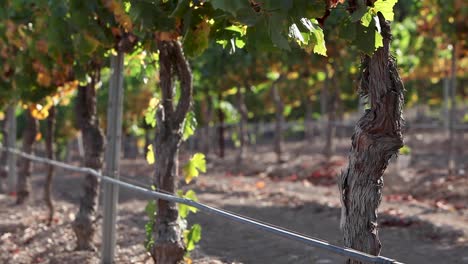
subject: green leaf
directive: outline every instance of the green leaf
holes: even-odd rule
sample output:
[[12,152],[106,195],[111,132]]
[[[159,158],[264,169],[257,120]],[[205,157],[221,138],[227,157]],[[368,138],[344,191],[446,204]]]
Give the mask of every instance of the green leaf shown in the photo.
[[310,20],[305,18],[301,18],[301,22],[304,27],[308,29],[311,34],[310,35],[311,44],[309,44],[313,46],[313,52],[316,53],[320,55],[327,56],[326,51],[327,53],[327,50],[325,44],[324,34],[322,29],[319,25],[316,19]]
[[156,117],[155,119],[156,112],[156,108],[152,108],[150,107],[145,111],[145,115],[144,116],[146,124],[147,124],[154,128],[156,125]]
[[185,180],[187,184],[191,182],[193,178],[197,177],[199,176],[199,172],[201,172],[205,173],[206,171],[206,164],[205,155],[201,153],[196,153],[187,163],[184,167],[183,170],[185,175],[184,176]]
[[278,13],[275,13],[269,17],[268,24],[269,31],[271,39],[274,45],[279,48],[282,49],[290,51],[290,48],[287,37],[282,32],[281,28],[286,25],[287,21],[286,18]]
[[263,19],[253,27],[248,27],[246,35],[247,40],[246,42],[246,46],[249,51],[262,51],[260,52],[268,51],[272,49],[272,44],[270,38],[269,28],[266,20]]
[[190,0],[179,0],[177,5],[173,12],[171,13],[170,17],[182,17],[186,12],[186,11],[190,9]]
[[[194,201],[198,201],[198,199],[196,195],[195,191],[191,190],[188,190],[184,195],[183,197],[187,199],[193,200]],[[197,210],[196,208],[192,207],[190,208],[194,208],[190,210],[193,212],[196,212]]]
[[240,117],[240,115],[236,108],[228,101],[222,101],[220,102],[219,103],[219,107],[223,112],[225,116],[225,123],[230,124],[236,123],[239,121]]
[[317,72],[317,80],[320,81],[324,81],[326,79],[326,75],[325,72],[319,71],[321,72]]
[[185,141],[191,136],[193,135],[196,129],[197,125],[197,121],[195,115],[193,111],[191,111],[187,113],[184,123],[182,140],[183,139]]
[[155,218],[156,208],[157,210],[156,202],[153,200],[149,200],[146,206],[145,207],[145,211],[147,215],[150,219],[154,219]]
[[149,165],[150,164],[154,164],[155,162],[155,155],[154,153],[152,144],[151,143],[148,147],[148,151],[146,155],[146,159]]
[[373,13],[370,8],[362,17],[361,20],[361,24],[365,26],[366,27],[368,27],[373,18]]
[[192,251],[195,247],[196,243],[198,243],[201,239],[201,226],[198,224],[194,224],[191,228],[189,232],[187,234],[185,241],[187,246],[186,250],[188,251]]
[[224,11],[228,12],[235,16],[238,11],[243,8],[247,8],[251,9],[250,5],[248,1],[241,1],[223,0],[211,0],[212,6],[216,9],[220,9]]
[[179,213],[179,217],[183,219],[187,218],[188,214],[189,214],[189,210],[187,205],[183,204],[179,204],[178,207]]
[[245,35],[246,31],[247,30],[243,27],[232,25],[224,29],[240,33],[241,35]]
[[262,16],[258,15],[250,6],[239,9],[236,13],[236,18],[238,22],[248,26],[253,26],[257,24],[262,18]]
[[359,5],[358,9],[353,12],[351,16],[351,21],[354,22],[360,21],[363,16],[367,13],[370,8],[369,8],[365,5]]
[[[198,210],[197,208],[183,204],[179,204],[179,216],[183,219],[187,218],[187,217],[190,212],[196,213]],[[195,192],[192,190],[188,190],[186,193],[181,195],[182,191],[179,192],[181,193],[178,193],[181,197],[195,201],[198,201],[198,199]]]
[[[179,215],[181,219],[186,219],[190,212],[194,213],[198,212],[198,209],[192,206],[189,206],[185,204],[179,204]],[[198,198],[197,196],[193,190],[188,190],[186,193],[181,195],[181,193],[179,193],[179,196],[183,197],[183,198],[198,202]]]
[[154,240],[153,235],[155,221],[157,206],[155,201],[150,199],[145,207],[145,211],[147,215],[149,218],[148,222],[145,225],[145,233],[146,237],[145,242],[145,249],[150,250],[154,244]]
[[410,155],[411,153],[411,148],[409,146],[405,145],[399,149],[399,154],[402,155]]
[[394,19],[394,14],[393,9],[394,5],[399,1],[397,0],[378,0],[374,3],[374,7],[375,13],[380,12],[382,13],[386,20],[393,21]]
[[237,38],[235,40],[235,44],[237,48],[243,48],[245,46],[245,42],[241,39]]
[[195,57],[201,54],[208,48],[210,31],[211,31],[211,24],[204,20],[203,19],[200,23],[193,28],[191,27],[187,32],[183,40],[183,47],[186,55],[190,57]]
[[340,31],[340,37],[346,40],[350,41],[354,41],[356,37],[356,23],[350,22],[349,20],[343,23],[341,27],[339,27]]
[[286,105],[284,108],[283,112],[283,116],[288,117],[290,114],[293,108],[291,105]]
[[383,47],[383,38],[379,32],[377,31],[375,31],[375,49],[376,51],[379,47]]

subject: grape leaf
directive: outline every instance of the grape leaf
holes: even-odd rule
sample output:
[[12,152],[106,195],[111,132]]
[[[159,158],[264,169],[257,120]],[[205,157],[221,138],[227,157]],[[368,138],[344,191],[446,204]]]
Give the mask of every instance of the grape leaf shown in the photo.
[[248,1],[241,1],[223,0],[211,0],[212,6],[216,9],[220,9],[228,12],[235,16],[238,11],[243,8],[247,8],[251,9]]
[[191,182],[193,178],[198,177],[200,171],[201,172],[206,172],[206,164],[205,155],[201,153],[196,153],[187,163],[184,167],[183,170],[185,175],[184,176],[185,180],[187,184]]
[[149,165],[150,164],[154,164],[155,160],[155,155],[154,153],[152,144],[151,143],[148,147],[148,151],[146,155],[146,159]]
[[[179,216],[183,219],[187,218],[188,214],[191,212],[195,213],[199,210],[197,208],[183,204],[179,204]],[[189,190],[184,194],[183,195],[181,190],[178,196],[182,196],[181,197],[195,201],[198,201],[198,199],[195,192],[193,190]]]
[[283,35],[281,28],[283,28],[287,22],[286,18],[278,13],[275,13],[269,17],[268,24],[269,31],[271,39],[274,45],[279,48],[282,49],[290,51],[290,46],[289,46],[287,38]]
[[311,20],[309,19],[303,18],[300,20],[302,24],[310,33],[310,39],[311,43],[309,44],[313,46],[313,52],[324,56],[327,56],[326,51],[327,53],[327,50],[325,44],[324,34],[322,29],[318,24],[318,23],[315,19]]
[[184,38],[183,43],[184,50],[186,55],[190,57],[196,57],[202,53],[208,48],[211,25],[206,20],[202,20],[198,25],[196,25],[194,29],[190,28],[187,32]]
[[379,47],[383,47],[383,38],[381,34],[377,31],[375,31],[375,50],[379,48]]
[[187,246],[186,250],[189,251],[193,251],[191,250],[195,249],[195,244],[201,240],[201,226],[198,224],[194,224],[191,228],[187,235],[186,240],[186,242],[185,240]]
[[362,16],[361,20],[361,24],[365,26],[366,27],[368,27],[370,23],[373,18],[373,13],[371,9],[370,9]]
[[393,9],[394,5],[399,1],[397,0],[378,0],[374,3],[374,7],[375,13],[380,12],[382,13],[386,20],[393,21],[394,19],[394,14]]
[[375,30],[375,21],[376,20],[372,19],[369,25],[369,27],[365,27],[364,25],[360,24],[356,24],[356,37],[353,43],[354,43],[359,50],[369,55],[372,55],[376,48],[376,44],[380,44],[379,41],[376,41],[376,34],[377,34],[381,35]]
[[192,111],[187,113],[186,118],[184,122],[183,134],[182,138],[184,141],[188,139],[189,137],[193,135],[196,129],[197,125],[197,121],[194,113]]
[[363,16],[367,13],[369,8],[365,5],[360,5],[357,10],[354,11],[351,16],[351,21],[354,22],[360,21]]

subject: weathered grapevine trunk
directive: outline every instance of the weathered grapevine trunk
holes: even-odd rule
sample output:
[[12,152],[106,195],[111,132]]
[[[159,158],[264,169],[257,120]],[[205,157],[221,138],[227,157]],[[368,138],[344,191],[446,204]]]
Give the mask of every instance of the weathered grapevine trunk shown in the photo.
[[[76,120],[82,134],[84,151],[84,166],[101,171],[103,163],[103,154],[105,141],[103,133],[99,126],[99,121],[97,116],[96,99],[96,91],[95,86],[100,78],[100,67],[94,64],[95,68],[91,74],[91,82],[85,86],[80,86],[78,89],[76,109]],[[80,207],[72,226],[77,239],[77,245],[76,250],[95,250],[93,243],[93,237],[96,230],[95,224],[98,202],[99,180],[91,174],[85,176],[83,187],[83,193],[80,202]]]
[[[341,227],[344,234],[344,242],[346,246],[374,255],[379,255],[381,248],[381,244],[379,240],[377,226],[377,210],[381,201],[383,182],[382,176],[390,158],[397,154],[398,149],[403,145],[401,130],[402,116],[401,110],[403,102],[403,85],[398,74],[395,60],[389,55],[389,47],[391,39],[390,23],[385,21],[383,16],[379,13],[379,17],[383,39],[383,46],[376,51],[372,57],[367,56],[362,59],[363,68],[360,86],[361,92],[369,97],[370,107],[357,123],[353,137],[348,166],[341,174],[339,183],[342,205]],[[361,262],[348,259],[347,263],[359,263]]]
[[[30,194],[31,188],[30,184],[31,170],[31,160],[23,158],[21,161],[20,172],[19,170],[17,185],[17,197],[16,204],[23,204],[28,198]],[[26,121],[25,119],[26,126],[23,131],[22,147],[22,151],[26,153],[31,154],[33,145],[35,141],[36,135],[38,131],[38,122],[31,114],[28,109],[25,113]]]
[[244,95],[241,88],[238,88],[237,92],[238,110],[240,114],[239,129],[239,143],[240,143],[237,157],[237,161],[238,169],[239,169],[241,165],[245,155],[245,143],[246,129],[248,117],[248,113],[247,108],[245,102]]
[[[55,156],[53,144],[54,144],[55,127],[56,119],[55,120],[56,111],[55,106],[52,106],[49,111],[49,115],[47,118],[47,122],[46,143],[45,141],[46,147],[46,154],[48,159],[55,160]],[[51,225],[53,219],[54,213],[54,208],[51,196],[52,179],[54,175],[55,171],[55,167],[51,165],[48,165],[47,172],[46,180],[44,188],[44,200],[49,210],[48,221],[48,225]]]
[[456,45],[453,45],[452,53],[451,66],[450,86],[449,87],[450,100],[449,121],[449,138],[448,161],[448,175],[455,175],[457,174],[456,170],[457,166],[456,161],[456,144],[460,144],[456,140],[455,132],[456,118],[456,102],[455,98],[456,94]]
[[[224,130],[224,114],[222,109],[220,108],[222,107],[218,107],[218,114],[219,124],[218,131],[219,137],[218,135],[219,145],[219,156],[220,158],[224,158],[225,147],[224,136],[225,131]],[[219,105],[222,101],[222,94],[223,93],[219,92],[218,101],[218,103]]]
[[[336,93],[329,97],[330,92],[338,91],[334,84],[333,79],[336,77],[329,78],[327,74],[324,86],[324,93],[326,94],[325,98],[325,105],[327,121],[325,129],[325,145],[323,151],[323,153],[327,159],[330,159],[335,151],[335,144],[334,140],[336,133],[336,127],[334,123],[336,119]],[[332,84],[332,87],[329,85]]]
[[280,76],[273,84],[271,88],[271,93],[275,107],[275,127],[274,146],[274,150],[276,154],[277,158],[277,163],[281,163],[282,161],[282,150],[283,132],[282,134],[283,128],[284,118],[283,114],[284,110],[284,105],[282,101],[277,87],[277,83],[281,78]]
[[[176,192],[176,177],[178,174],[178,153],[183,131],[183,123],[187,113],[190,109],[192,97],[192,76],[190,68],[184,56],[180,43],[176,41],[158,41],[160,74],[160,83],[162,95],[162,101],[158,108],[156,115],[157,122],[154,145],[155,161],[155,179],[154,184],[157,188],[173,194]],[[174,264],[182,260],[185,252],[185,246],[183,242],[183,231],[178,222],[178,207],[176,203],[166,201],[161,199],[157,201],[157,212],[154,238],[155,244],[152,253],[155,263]],[[181,95],[176,107],[174,107],[174,79],[175,75],[179,76],[181,91]]]

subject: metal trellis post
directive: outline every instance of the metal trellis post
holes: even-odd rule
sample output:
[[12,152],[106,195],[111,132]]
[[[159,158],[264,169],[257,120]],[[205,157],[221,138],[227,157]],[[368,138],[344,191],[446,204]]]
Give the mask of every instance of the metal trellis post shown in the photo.
[[[119,51],[117,56],[111,56],[111,66],[112,74],[110,80],[107,115],[107,143],[105,155],[105,174],[115,179],[119,179],[119,164],[121,144],[122,123],[123,101],[123,65],[124,53]],[[101,261],[106,264],[113,262],[116,240],[116,224],[118,193],[118,186],[105,181],[103,183],[103,215]]]

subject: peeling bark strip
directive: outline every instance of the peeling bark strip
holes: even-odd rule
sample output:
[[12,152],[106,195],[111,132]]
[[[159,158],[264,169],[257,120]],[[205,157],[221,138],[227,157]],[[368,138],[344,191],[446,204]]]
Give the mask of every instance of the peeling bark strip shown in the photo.
[[[47,118],[46,148],[47,158],[53,160],[55,159],[54,148],[53,149],[55,130],[55,125],[56,121],[55,116],[56,110],[54,105],[49,110],[49,114]],[[44,200],[49,210],[48,225],[50,226],[52,222],[54,214],[54,209],[51,194],[52,179],[56,168],[52,165],[48,165],[47,172],[46,182],[44,188]]]
[[[187,61],[184,56],[180,43],[176,41],[158,41],[160,76],[160,83],[162,95],[162,101],[158,108],[156,115],[157,123],[156,128],[154,148],[155,158],[155,178],[154,185],[158,188],[173,194],[176,192],[176,178],[178,174],[178,152],[182,137],[183,131],[183,124],[187,113],[191,107],[192,95],[192,76],[190,68]],[[159,199],[157,202],[157,213],[154,238],[155,244],[152,253],[155,263],[174,264],[182,260],[185,252],[185,246],[183,242],[183,231],[178,222],[178,207],[176,203]],[[178,104],[174,107],[174,77],[177,75],[180,82],[181,94]]]
[[[371,107],[357,123],[352,140],[352,146],[349,156],[348,168],[342,172],[339,183],[342,205],[341,227],[343,231],[345,246],[374,255],[379,255],[381,246],[378,236],[377,223],[377,210],[381,201],[383,182],[382,176],[390,158],[397,153],[398,149],[404,145],[401,132],[403,95],[403,85],[398,73],[396,63],[389,53],[389,47],[391,39],[390,23],[385,21],[383,16],[379,13],[379,17],[383,39],[383,46],[376,51],[372,57],[367,56],[363,58],[362,78],[360,85],[362,95],[369,97]],[[361,263],[361,262],[349,259],[346,263]]]
[[[17,197],[16,204],[23,204],[29,196],[31,189],[30,181],[31,173],[31,164],[30,160],[26,159],[22,159],[19,173],[18,177],[17,188]],[[23,132],[22,151],[26,153],[31,154],[33,145],[35,141],[36,135],[38,131],[38,122],[31,114],[29,110],[25,111],[26,122],[26,126]]]
[[[76,109],[76,115],[77,123],[82,133],[84,149],[84,167],[88,167],[96,170],[101,171],[103,163],[104,137],[103,133],[99,126],[96,104],[96,94],[95,85],[100,81],[100,66],[95,64],[91,73],[91,82],[84,86],[80,86],[78,89]],[[97,208],[99,180],[92,175],[88,174],[84,179],[83,188],[83,193],[81,198],[79,211],[72,225],[74,231],[77,238],[77,245],[76,250],[96,250],[92,243],[93,237],[96,230],[95,224]]]

